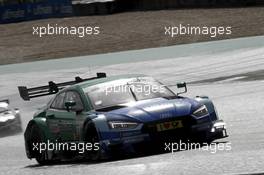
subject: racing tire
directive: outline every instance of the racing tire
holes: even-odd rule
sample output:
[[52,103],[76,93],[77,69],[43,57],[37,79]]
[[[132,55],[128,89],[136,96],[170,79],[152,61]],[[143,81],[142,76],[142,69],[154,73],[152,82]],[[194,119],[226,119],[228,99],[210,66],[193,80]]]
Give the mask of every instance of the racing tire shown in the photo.
[[47,154],[47,150],[40,153],[40,151],[39,150],[35,150],[32,148],[33,144],[37,144],[39,145],[41,143],[45,143],[44,135],[43,134],[37,125],[34,124],[31,129],[30,136],[30,143],[29,143],[30,145],[32,150],[31,150],[37,162],[41,165],[47,165],[51,163],[51,161],[46,157],[48,157]]
[[[84,140],[85,144],[90,143],[94,146],[95,144],[99,143],[99,137],[95,126],[93,122],[91,121],[89,121],[85,126],[85,133]],[[90,150],[86,150],[85,153],[85,158],[92,161],[96,161],[100,160],[101,156],[101,153],[100,148],[97,150],[94,149]]]

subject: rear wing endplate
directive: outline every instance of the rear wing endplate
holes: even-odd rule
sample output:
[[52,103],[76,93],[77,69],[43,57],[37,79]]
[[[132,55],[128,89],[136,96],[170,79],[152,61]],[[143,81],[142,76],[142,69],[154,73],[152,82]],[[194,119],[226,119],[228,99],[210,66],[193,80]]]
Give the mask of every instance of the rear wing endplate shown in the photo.
[[61,90],[68,86],[69,86],[80,83],[84,81],[92,80],[95,79],[104,78],[106,77],[106,73],[100,73],[102,72],[96,74],[98,75],[95,77],[94,77],[83,79],[79,77],[75,77],[75,80],[73,81],[64,82],[60,83],[56,83],[52,81],[48,82],[48,85],[44,86],[35,87],[31,88],[27,88],[26,86],[18,86],[19,93],[22,99],[26,101],[28,101],[32,98],[40,97],[54,94],[58,93]]

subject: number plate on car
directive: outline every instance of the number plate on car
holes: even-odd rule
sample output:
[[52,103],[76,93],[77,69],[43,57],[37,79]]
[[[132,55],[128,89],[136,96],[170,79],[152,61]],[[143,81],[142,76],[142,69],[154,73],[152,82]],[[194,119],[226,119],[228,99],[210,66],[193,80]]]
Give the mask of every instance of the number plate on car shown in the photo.
[[182,121],[180,120],[175,120],[177,121],[172,121],[161,123],[160,123],[156,125],[158,133],[159,132],[169,130],[177,129],[178,128],[182,128],[183,126]]

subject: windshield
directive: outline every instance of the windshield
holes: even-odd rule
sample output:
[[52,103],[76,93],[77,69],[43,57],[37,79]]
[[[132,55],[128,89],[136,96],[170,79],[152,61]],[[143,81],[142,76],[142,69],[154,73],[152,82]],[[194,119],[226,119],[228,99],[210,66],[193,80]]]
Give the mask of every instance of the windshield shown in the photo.
[[166,97],[164,98],[175,96],[175,94],[164,85],[156,81],[151,82],[145,81],[137,81],[135,82],[129,83],[128,85],[135,96],[136,100],[143,100],[155,98]]
[[132,78],[134,79],[119,80],[100,84],[88,87],[84,89],[84,91],[90,100],[95,110],[111,107],[117,106],[121,106],[124,104],[142,100],[164,97],[165,98],[171,97],[175,97],[175,94],[165,86],[157,81],[151,78]]

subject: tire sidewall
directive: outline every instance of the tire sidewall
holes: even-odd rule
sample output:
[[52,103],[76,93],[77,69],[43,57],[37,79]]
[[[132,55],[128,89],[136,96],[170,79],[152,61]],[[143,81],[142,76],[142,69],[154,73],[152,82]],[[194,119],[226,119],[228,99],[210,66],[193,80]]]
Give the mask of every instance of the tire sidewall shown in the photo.
[[[84,133],[84,142],[85,144],[90,143],[94,144],[93,145],[97,142],[97,143],[101,143],[100,142],[99,136],[94,123],[92,121],[88,121],[85,126]],[[95,151],[90,151],[86,150],[85,153],[85,158],[89,160],[96,161],[100,160],[101,156],[101,150],[99,147],[99,150]],[[100,145],[99,146],[100,148]]]
[[[39,145],[41,143],[45,143],[45,140],[44,135],[40,128],[35,124],[34,123],[31,129],[30,138],[31,149],[32,148],[33,144],[37,144]],[[40,153],[40,151],[38,150],[31,150],[34,155],[35,158],[37,162],[41,165],[45,165],[49,163],[47,157],[47,150],[44,151]]]

